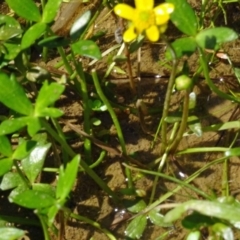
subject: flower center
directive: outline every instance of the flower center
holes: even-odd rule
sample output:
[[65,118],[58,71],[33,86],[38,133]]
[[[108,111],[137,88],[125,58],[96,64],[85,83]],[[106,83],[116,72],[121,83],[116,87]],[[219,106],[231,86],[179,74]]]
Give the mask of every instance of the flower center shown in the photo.
[[155,25],[155,15],[153,11],[139,11],[137,14],[137,16],[134,22],[135,27],[138,32],[138,33],[142,33],[142,32],[150,27],[150,26]]

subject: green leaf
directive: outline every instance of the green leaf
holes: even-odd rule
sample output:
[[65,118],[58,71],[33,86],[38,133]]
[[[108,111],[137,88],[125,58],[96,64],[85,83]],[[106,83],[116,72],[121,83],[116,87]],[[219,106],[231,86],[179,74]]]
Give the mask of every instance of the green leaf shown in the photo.
[[37,183],[36,183],[32,185],[32,189],[36,191],[40,191],[44,192],[48,194],[54,198],[55,198],[55,187],[49,184]]
[[141,211],[146,208],[146,204],[144,200],[143,199],[139,199],[138,197],[138,199],[127,201],[123,204],[127,207],[128,211],[135,213],[137,213]]
[[140,215],[132,220],[128,225],[125,231],[126,236],[132,239],[140,239],[142,236],[142,234],[146,227],[147,223],[147,219],[145,215]]
[[0,126],[0,135],[4,135],[8,134],[13,133],[27,125],[28,121],[28,117],[20,117],[22,118],[13,119],[9,119],[2,122]]
[[22,33],[22,31],[19,22],[12,17],[8,16],[9,15],[4,15],[0,14],[0,39],[1,41],[5,41],[7,40],[15,37]]
[[[174,50],[175,50],[176,56],[178,58],[180,58],[185,55],[188,56],[192,55],[195,51],[197,46],[195,39],[192,37],[187,37],[185,38],[180,38],[176,40],[172,43],[171,44]],[[171,52],[168,48],[165,55],[168,60],[172,60],[172,57]]]
[[80,37],[84,30],[86,25],[88,24],[91,18],[91,11],[87,10],[89,11],[87,11],[79,18],[75,21],[70,30],[70,36],[72,39],[76,39]]
[[202,126],[200,121],[198,117],[193,115],[191,116],[189,116],[188,119],[188,126],[192,132],[196,134],[196,136],[201,137],[203,132],[202,130]]
[[22,239],[20,238],[24,237],[25,233],[23,230],[15,228],[16,227],[0,227],[0,239],[3,240],[13,240]]
[[48,0],[45,6],[43,11],[42,22],[47,23],[51,23],[55,18],[62,2],[62,0]]
[[35,183],[34,182],[39,174],[42,170],[43,165],[47,154],[51,146],[51,143],[46,143],[48,144],[39,144],[33,148],[33,149],[27,158],[23,159],[21,162],[23,170],[27,177],[31,183]]
[[15,59],[20,52],[21,51],[20,40],[15,41],[15,40],[11,42],[6,42],[3,44],[5,49],[6,49],[6,53],[4,55],[4,60],[11,60]]
[[81,54],[79,55],[83,56],[98,60],[101,58],[101,53],[98,46],[93,41],[89,40],[81,40],[71,45],[72,49],[75,55],[76,54]]
[[41,21],[41,15],[39,10],[34,1],[30,0],[6,0],[6,1],[9,6],[15,13],[21,17],[25,18],[26,20],[38,22]]
[[2,135],[2,137],[0,134],[0,153],[4,155],[5,156],[10,157],[12,154],[12,148],[11,144],[9,140],[6,136]]
[[25,184],[20,176],[17,172],[7,172],[3,177],[0,187],[1,190],[8,190],[16,187],[21,184]]
[[159,212],[160,211],[156,209],[152,209],[149,213],[149,215],[148,215],[151,222],[155,225],[162,227],[171,227],[174,226],[170,223],[165,223],[164,220],[164,215],[163,215]]
[[56,100],[58,100],[63,92],[65,88],[63,85],[56,83],[50,83],[49,85],[47,81],[45,81],[39,92],[36,100],[35,111],[35,116],[41,116],[41,111],[42,111],[50,105],[54,104]]
[[56,108],[43,108],[45,109],[40,109],[42,110],[38,111],[37,115],[43,117],[48,117],[57,118],[63,115],[65,113],[61,110]]
[[60,167],[59,172],[59,177],[56,190],[56,198],[60,200],[65,200],[67,197],[72,188],[77,176],[80,159],[80,155],[76,155],[72,160],[70,163],[68,163],[65,170],[64,171],[63,166]]
[[13,164],[13,160],[10,158],[3,158],[5,159],[1,159],[0,162],[0,176],[1,176],[10,171],[11,169]]
[[195,36],[197,33],[198,23],[197,18],[194,11],[191,6],[187,1],[188,0],[166,0],[166,2],[174,4],[174,10],[170,17],[175,26],[181,31],[186,34],[191,36]]
[[32,209],[37,209],[46,208],[51,206],[55,203],[55,199],[47,193],[41,191],[31,190],[27,190],[25,191],[20,193],[11,198],[10,200],[15,203],[21,206]]
[[30,140],[28,141],[24,141],[17,147],[12,156],[12,159],[17,160],[22,160],[22,159],[27,157],[36,145],[38,143],[35,141]]
[[234,205],[214,201],[200,200],[192,200],[181,204],[177,207],[170,211],[165,215],[164,220],[166,222],[172,222],[182,217],[182,216],[185,212],[190,210],[192,211],[194,210],[204,215],[212,217],[216,217],[221,219],[226,220],[232,223],[236,222],[240,222],[240,208]]
[[14,77],[9,78],[9,76],[3,73],[0,73],[0,102],[1,102],[6,106],[15,111],[24,115],[31,115],[33,109],[31,103],[27,97],[22,87],[17,81]]
[[232,41],[238,38],[238,34],[236,32],[229,28],[225,27],[215,27],[217,28],[212,28],[206,29],[197,34],[196,39],[197,44],[202,48],[205,49],[211,49],[215,50],[219,49],[221,44]]
[[21,49],[23,49],[23,50],[28,48],[35,43],[35,41],[43,35],[46,30],[47,26],[45,23],[41,22],[40,22],[33,25],[27,30],[23,36],[21,44]]

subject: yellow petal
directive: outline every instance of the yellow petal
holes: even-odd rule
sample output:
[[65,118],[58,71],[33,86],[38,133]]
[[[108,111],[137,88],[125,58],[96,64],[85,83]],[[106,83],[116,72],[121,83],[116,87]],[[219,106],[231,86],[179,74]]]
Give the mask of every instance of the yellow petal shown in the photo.
[[154,5],[154,0],[135,0],[135,5],[137,10],[143,10],[145,11],[152,10]]
[[133,25],[132,27],[130,27],[124,32],[123,36],[123,40],[126,42],[130,42],[137,38],[137,34],[135,33],[135,29]]
[[146,34],[148,38],[150,41],[155,42],[159,39],[160,35],[158,28],[156,25],[154,25],[150,27],[146,30]]
[[135,14],[135,9],[130,6],[126,4],[117,4],[114,8],[114,10],[115,14],[123,18],[128,20],[132,20],[134,18]]
[[165,3],[161,4],[154,8],[154,10],[156,17],[156,24],[159,25],[165,24],[169,19],[171,17],[169,16],[174,10],[174,5],[170,3]]

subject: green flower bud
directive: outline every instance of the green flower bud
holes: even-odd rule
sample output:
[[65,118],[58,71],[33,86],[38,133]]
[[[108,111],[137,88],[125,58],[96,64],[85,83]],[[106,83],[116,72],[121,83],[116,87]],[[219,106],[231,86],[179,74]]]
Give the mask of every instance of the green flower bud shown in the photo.
[[182,75],[178,76],[175,80],[175,86],[177,90],[182,91],[180,90],[185,90],[189,89],[192,85],[192,79],[190,78],[186,75]]

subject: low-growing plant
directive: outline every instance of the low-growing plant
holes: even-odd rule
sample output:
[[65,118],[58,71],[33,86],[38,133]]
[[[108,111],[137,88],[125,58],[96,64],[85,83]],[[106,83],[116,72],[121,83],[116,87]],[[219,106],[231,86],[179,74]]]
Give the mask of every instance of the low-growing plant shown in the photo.
[[[234,239],[234,231],[240,226],[239,201],[230,194],[228,168],[230,158],[240,156],[240,148],[236,146],[240,126],[239,121],[234,119],[213,125],[202,126],[200,117],[196,110],[198,94],[194,91],[202,75],[211,92],[223,100],[230,101],[236,106],[240,103],[238,89],[221,90],[211,78],[209,64],[219,58],[227,60],[235,77],[239,80],[239,69],[231,60],[227,53],[220,51],[223,45],[237,39],[238,35],[233,29],[226,26],[217,26],[218,14],[222,14],[227,25],[227,5],[234,1],[202,1],[199,5],[201,10],[195,10],[187,0],[168,0],[164,3],[154,5],[154,0],[135,0],[135,8],[125,3],[110,0],[98,1],[98,8],[93,14],[88,9],[72,25],[68,36],[58,36],[51,28],[59,10],[62,0],[35,1],[31,0],[5,0],[12,14],[1,14],[0,23],[0,102],[4,110],[0,119],[0,161],[1,191],[9,191],[8,199],[10,203],[32,210],[38,218],[29,220],[22,217],[1,214],[0,239],[19,239],[26,234],[20,224],[36,225],[43,230],[44,239],[64,239],[64,230],[67,226],[66,220],[71,218],[89,224],[101,231],[110,239],[117,239],[117,233],[102,226],[94,219],[74,213],[67,204],[79,175],[86,174],[108,195],[114,205],[123,207],[131,213],[124,231],[127,239],[141,239],[147,227],[148,219],[155,225],[163,228],[162,234],[155,239],[165,239],[174,227],[174,222],[181,219],[181,226],[187,230],[186,239],[190,240],[201,239]],[[146,128],[144,117],[151,114],[152,109],[147,107],[138,91],[138,83],[134,80],[131,57],[137,53],[139,61],[144,41],[149,41],[149,45],[161,41],[166,46],[165,57],[159,62],[159,68],[168,68],[170,74],[167,84],[163,105],[156,106],[160,121],[151,134]],[[147,165],[142,164],[136,157],[128,152],[124,129],[121,126],[121,121],[116,113],[116,109],[134,114],[139,117],[139,122],[144,132],[152,137],[152,146],[160,149],[157,159],[150,159]],[[123,175],[127,180],[126,187],[117,192],[109,187],[107,183],[98,173],[96,167],[100,168],[108,152],[118,156],[124,171]],[[89,34],[98,16],[105,7],[121,24],[114,34],[118,43],[101,52],[101,45],[99,40],[104,33]],[[223,164],[222,195],[212,195],[193,184],[200,174],[217,164]],[[224,147],[206,146],[202,143],[198,146],[191,145],[185,149],[180,148],[183,139],[193,134],[200,137],[209,132],[231,131],[235,129],[234,137],[229,140]],[[56,104],[68,90],[73,91],[82,106],[82,129],[64,118],[64,111]],[[188,176],[182,170],[185,164],[179,162],[176,158],[190,154],[216,152],[222,156],[209,162]],[[130,92],[129,105],[116,102],[115,90],[107,78],[114,71],[128,76]],[[62,66],[67,74],[56,77],[37,63],[32,62],[34,48],[41,52],[41,60],[48,61],[51,50],[62,59],[52,68],[56,71]],[[111,146],[103,137],[109,137],[109,129],[98,130],[102,123],[101,116],[93,113],[108,112],[115,128],[120,150]],[[83,152],[77,153],[68,141],[68,136],[61,125],[65,125],[79,136],[79,141],[83,141]],[[146,189],[138,189],[134,175],[135,172],[154,178],[150,192],[146,193]],[[186,202],[169,203],[168,200],[182,189],[187,189],[197,195],[190,196]],[[160,180],[175,183],[176,187],[157,198],[156,191]],[[165,172],[166,166],[174,163],[184,180]],[[56,182],[52,184],[42,182],[41,175],[47,171],[54,173]],[[169,20],[173,23],[172,29],[181,32],[181,37],[170,38],[171,34],[168,30]],[[47,168],[43,166],[50,159],[52,154],[59,164],[54,168]],[[98,70],[98,62],[105,56],[109,56],[103,73]],[[174,110],[171,105],[175,90],[182,96]],[[198,60],[192,72],[189,60],[192,55],[197,55]],[[117,66],[117,62],[126,62],[126,69]],[[95,146],[101,150],[96,160]],[[112,229],[119,223],[112,223]],[[16,224],[9,228],[8,223]]]

